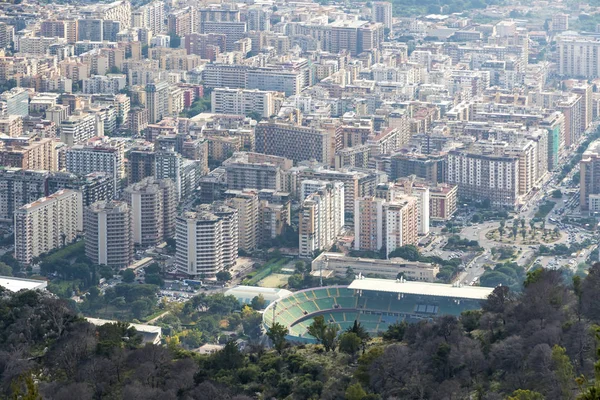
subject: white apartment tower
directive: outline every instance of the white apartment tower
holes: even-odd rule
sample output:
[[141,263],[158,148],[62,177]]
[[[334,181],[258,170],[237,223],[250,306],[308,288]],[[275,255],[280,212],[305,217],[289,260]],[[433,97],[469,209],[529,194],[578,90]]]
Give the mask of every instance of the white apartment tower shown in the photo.
[[115,268],[123,268],[133,264],[133,254],[134,246],[132,232],[131,211],[125,202],[117,201],[99,201],[89,206],[85,211],[84,229],[85,233],[86,256],[91,259],[94,264],[100,265],[104,265]]
[[177,269],[184,274],[203,278],[208,277],[213,277],[219,272],[232,266],[237,258],[238,242],[238,217],[237,210],[221,204],[203,205],[192,211],[185,212],[177,218],[176,229],[177,233],[176,258]]
[[132,216],[132,231],[134,243],[146,247],[156,245],[164,240],[175,236],[175,223],[177,202],[176,197],[177,196],[174,183],[169,179],[157,180],[153,177],[149,177],[127,187],[124,191],[124,198],[130,208]]
[[299,256],[305,258],[312,258],[316,251],[329,249],[334,243],[337,237],[342,231],[344,224],[344,184],[340,182],[323,182],[323,187],[308,196],[303,200],[299,215]]
[[22,265],[28,265],[36,257],[72,242],[76,239],[78,232],[83,231],[82,220],[82,192],[71,190],[61,190],[49,196],[41,198],[34,202],[25,205],[16,210],[14,215],[15,229],[15,257]]
[[372,7],[373,21],[376,22],[383,23],[384,27],[392,31],[392,3],[387,1],[377,1],[379,2],[374,2]]

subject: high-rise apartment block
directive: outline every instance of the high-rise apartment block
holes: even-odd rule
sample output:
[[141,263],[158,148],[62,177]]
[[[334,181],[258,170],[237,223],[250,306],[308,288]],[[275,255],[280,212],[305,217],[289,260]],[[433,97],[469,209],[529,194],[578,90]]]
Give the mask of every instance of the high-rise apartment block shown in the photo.
[[246,115],[255,113],[261,117],[268,118],[275,114],[278,110],[277,104],[283,100],[283,96],[276,92],[259,90],[241,89],[215,88],[211,94],[211,101],[212,113],[221,114],[227,114]]
[[164,31],[165,9],[165,4],[161,1],[154,1],[141,7],[132,13],[132,24],[134,27],[147,28],[155,35],[159,34]]
[[189,35],[196,31],[197,27],[197,24],[195,20],[196,13],[193,7],[186,7],[188,8],[176,10],[170,13],[167,17],[167,30],[169,34],[176,35],[183,38],[184,36]]
[[82,113],[71,115],[66,119],[61,122],[59,127],[61,142],[65,143],[69,146],[85,143],[88,140],[92,138],[103,134],[103,130],[99,131],[97,116],[90,113]]
[[123,195],[130,209],[132,216],[132,230],[134,243],[146,247],[155,245],[167,239],[175,237],[175,222],[177,202],[175,187],[173,183],[170,179],[158,180],[150,177],[125,188]]
[[559,74],[569,77],[573,77],[596,78],[600,77],[600,41],[595,38],[578,35],[562,35],[557,38],[558,56],[558,70]]
[[392,7],[392,3],[387,1],[378,1],[373,3],[372,7],[373,21],[375,22],[382,23],[384,27],[390,31],[392,30],[392,13],[393,15]]
[[74,241],[78,233],[83,230],[82,199],[80,192],[71,190],[61,190],[47,197],[43,197],[16,210],[14,218],[15,226],[15,258],[23,265],[29,265],[34,258],[55,249],[66,245]]
[[145,178],[155,176],[156,174],[156,153],[152,150],[153,146],[148,146],[140,147],[142,146],[131,149],[127,154],[127,183],[130,185],[140,181]]
[[590,144],[583,154],[580,163],[580,206],[582,210],[590,210],[591,197],[600,194],[600,141],[596,140]]
[[200,277],[213,277],[219,272],[232,266],[237,258],[238,244],[238,211],[222,204],[201,205],[194,211],[185,212],[177,218],[177,229],[176,263],[178,271],[188,275]]
[[169,93],[169,83],[162,81],[157,83],[150,83],[146,85],[146,107],[148,110],[148,123],[153,124],[158,122],[168,115]]
[[83,207],[87,207],[93,203],[100,201],[107,201],[113,199],[114,193],[114,185],[112,176],[104,172],[95,172],[82,176],[68,172],[53,172],[48,175],[47,180],[47,193],[53,193],[63,189],[68,189],[81,191]]
[[255,153],[238,152],[223,163],[223,167],[226,171],[227,183],[228,188],[233,190],[254,189],[264,189],[281,190],[283,178],[283,171],[291,167],[291,161],[283,157],[272,156]]
[[105,265],[114,268],[125,268],[133,263],[133,259],[134,245],[132,233],[132,223],[131,212],[126,202],[116,201],[111,201],[102,201],[94,203],[85,210],[84,215],[85,249],[87,257],[95,264],[100,265]]
[[552,15],[551,26],[551,30],[554,32],[563,32],[569,30],[569,15],[564,13],[555,13]]
[[98,171],[107,173],[113,179],[113,190],[115,197],[118,192],[122,176],[123,166],[123,153],[121,148],[104,144],[99,145],[76,145],[66,150],[66,171],[81,175],[86,175]]
[[397,248],[409,244],[416,245],[418,240],[419,226],[419,208],[418,203],[419,199],[412,196],[397,194],[390,200],[373,197],[358,198],[355,203],[354,218],[355,241],[354,246],[355,250],[378,251],[385,247],[387,255]]
[[344,184],[340,182],[322,182],[322,187],[315,192],[309,195],[303,200],[299,214],[299,256],[305,258],[312,258],[317,251],[329,249],[334,244],[336,239],[341,232],[344,225]]
[[54,140],[50,138],[30,137],[0,137],[0,165],[6,167],[12,167],[33,170],[37,170],[56,171],[58,167],[57,163],[56,146]]
[[48,173],[44,171],[39,171],[25,170],[18,168],[0,167],[0,220],[4,222],[10,222],[14,221],[14,214],[15,210],[24,205],[32,202],[46,195],[46,181]]
[[237,210],[239,227],[238,232],[239,236],[238,245],[240,249],[248,253],[251,253],[256,250],[259,240],[259,199],[257,190],[228,190],[224,195],[229,198],[225,202],[225,204]]
[[330,133],[322,129],[286,123],[261,121],[255,128],[255,147],[257,152],[284,157],[297,162],[305,160],[315,160],[322,163],[332,164],[333,158]]

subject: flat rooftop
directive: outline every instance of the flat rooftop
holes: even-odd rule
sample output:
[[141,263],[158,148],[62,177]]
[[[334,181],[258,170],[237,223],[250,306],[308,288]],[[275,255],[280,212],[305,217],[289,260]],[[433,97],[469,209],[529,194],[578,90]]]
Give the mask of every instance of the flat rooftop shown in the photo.
[[492,292],[494,288],[474,286],[456,286],[448,284],[431,283],[411,281],[399,281],[386,279],[363,278],[354,280],[348,287],[349,289],[373,291],[419,295],[466,299],[479,300],[485,300]]
[[47,288],[47,281],[20,278],[4,276],[0,276],[0,286],[5,288],[13,292],[17,292],[21,290],[39,290]]

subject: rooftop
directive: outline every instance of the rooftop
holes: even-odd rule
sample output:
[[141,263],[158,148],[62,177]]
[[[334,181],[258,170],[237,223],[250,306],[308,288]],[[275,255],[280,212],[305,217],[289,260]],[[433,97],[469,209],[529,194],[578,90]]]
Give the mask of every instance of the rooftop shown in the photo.
[[46,281],[37,280],[20,278],[4,276],[0,276],[0,287],[3,287],[13,292],[17,292],[21,290],[36,290],[45,289],[47,285]]
[[456,286],[448,284],[430,283],[410,281],[404,281],[384,279],[363,278],[354,280],[348,287],[349,289],[375,291],[393,293],[397,293],[454,298],[477,300],[485,300],[492,292],[494,288],[481,287],[475,286]]

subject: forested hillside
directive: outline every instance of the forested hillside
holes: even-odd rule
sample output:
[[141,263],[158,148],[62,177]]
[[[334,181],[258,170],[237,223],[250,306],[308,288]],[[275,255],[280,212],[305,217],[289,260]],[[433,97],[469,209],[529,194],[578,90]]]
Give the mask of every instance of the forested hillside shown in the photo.
[[464,313],[459,319],[446,317],[410,325],[396,324],[381,338],[365,338],[356,325],[353,332],[343,333],[327,343],[328,352],[323,345],[297,346],[277,341],[277,332],[269,332],[279,346],[274,351],[252,342],[241,352],[233,341],[220,352],[203,356],[181,350],[174,342],[167,346],[142,345],[140,336],[123,324],[106,325],[98,329],[78,317],[61,301],[44,294],[33,292],[10,293],[0,289],[0,399],[211,399],[406,399],[599,399],[600,381],[594,376],[600,369],[597,353],[600,316],[600,264],[593,266],[585,279],[564,277],[559,271],[538,270],[527,275],[522,293],[516,294],[505,287],[498,287],[480,311]]

